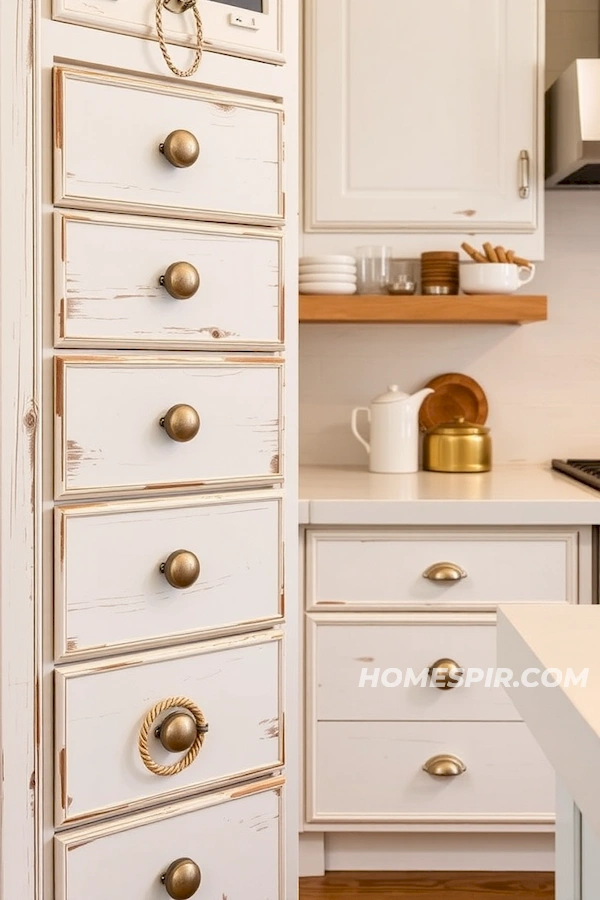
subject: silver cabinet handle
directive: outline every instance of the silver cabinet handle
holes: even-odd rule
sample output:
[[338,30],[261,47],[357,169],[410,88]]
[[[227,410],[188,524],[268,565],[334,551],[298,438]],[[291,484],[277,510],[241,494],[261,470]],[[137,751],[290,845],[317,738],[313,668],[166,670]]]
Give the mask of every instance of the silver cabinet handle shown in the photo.
[[528,199],[530,195],[530,156],[528,150],[522,150],[519,157],[520,171],[520,179],[519,196],[523,199]]

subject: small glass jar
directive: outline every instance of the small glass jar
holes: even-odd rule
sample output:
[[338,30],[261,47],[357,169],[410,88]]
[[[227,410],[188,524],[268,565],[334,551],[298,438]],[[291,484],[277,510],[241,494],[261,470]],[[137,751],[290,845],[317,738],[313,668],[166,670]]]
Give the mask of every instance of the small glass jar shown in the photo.
[[408,259],[402,259],[394,257],[390,260],[388,281],[386,284],[386,289],[389,294],[400,295],[412,295],[417,292],[420,273],[420,264],[418,260]]

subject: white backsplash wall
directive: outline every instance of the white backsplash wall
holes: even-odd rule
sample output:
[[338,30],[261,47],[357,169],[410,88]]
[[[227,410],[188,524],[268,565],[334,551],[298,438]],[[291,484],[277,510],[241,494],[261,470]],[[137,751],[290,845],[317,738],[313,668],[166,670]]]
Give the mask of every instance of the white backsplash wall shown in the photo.
[[546,0],[546,88],[570,65],[575,58],[594,58],[599,56],[599,31],[600,25],[599,0]]
[[[365,453],[351,433],[349,424],[352,407],[363,406],[393,383],[412,393],[434,376],[447,372],[462,372],[475,378],[486,392],[490,407],[489,416],[495,463],[547,462],[554,456],[600,457],[600,192],[548,192],[546,196],[546,261],[538,265],[536,277],[528,291],[549,294],[549,321],[520,327],[490,326],[355,326],[303,325],[300,338],[301,362],[300,405],[301,409],[300,456],[301,464],[366,464]],[[350,235],[304,235],[304,252],[352,253],[358,240]]]

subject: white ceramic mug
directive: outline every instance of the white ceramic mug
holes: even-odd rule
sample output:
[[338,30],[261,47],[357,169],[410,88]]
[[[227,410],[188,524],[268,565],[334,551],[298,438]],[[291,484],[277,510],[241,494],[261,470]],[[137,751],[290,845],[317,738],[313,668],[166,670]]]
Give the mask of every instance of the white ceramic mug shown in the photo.
[[535,267],[532,263],[531,268],[509,263],[461,263],[460,272],[460,287],[465,294],[511,294],[515,292],[521,287],[531,282],[535,275]]

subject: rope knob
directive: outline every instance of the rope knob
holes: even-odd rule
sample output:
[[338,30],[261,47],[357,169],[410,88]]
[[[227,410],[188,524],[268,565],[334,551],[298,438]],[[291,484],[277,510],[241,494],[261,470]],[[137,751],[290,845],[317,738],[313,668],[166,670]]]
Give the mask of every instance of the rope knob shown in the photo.
[[[145,717],[140,730],[138,741],[138,747],[141,758],[147,769],[154,774],[161,776],[167,776],[178,774],[193,763],[202,748],[208,728],[205,716],[198,706],[185,697],[172,697],[161,701],[154,705]],[[173,741],[161,740],[164,746],[173,752],[180,748],[185,750],[188,746],[187,753],[177,762],[168,766],[157,763],[150,754],[148,743],[148,739],[156,719],[164,710],[171,710],[171,715],[166,718],[163,726],[171,720],[172,730],[181,731],[181,722],[178,728],[173,729],[177,709],[184,709],[191,713],[194,721],[195,727],[195,735],[186,728],[186,736],[178,734],[172,735]],[[157,737],[161,737],[159,725]]]
[[176,67],[167,49],[162,19],[162,13],[163,7],[168,8],[167,4],[169,0],[156,0],[156,7],[155,11],[156,19],[156,30],[161,51],[165,61],[172,73],[181,78],[187,78],[193,76],[198,69],[202,56],[203,34],[203,28],[202,21],[196,0],[185,0],[180,11],[183,12],[189,9],[193,12],[196,26],[197,40],[194,59],[192,63],[187,69],[183,70]]

